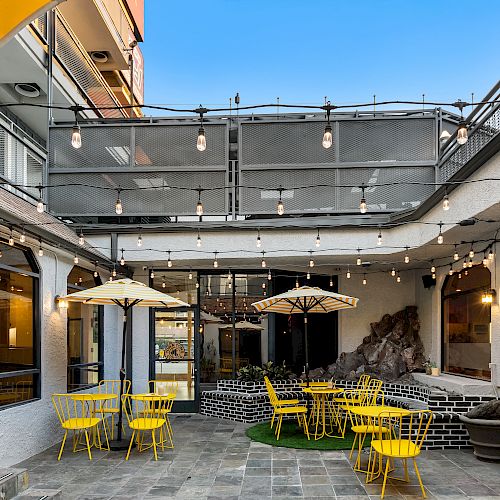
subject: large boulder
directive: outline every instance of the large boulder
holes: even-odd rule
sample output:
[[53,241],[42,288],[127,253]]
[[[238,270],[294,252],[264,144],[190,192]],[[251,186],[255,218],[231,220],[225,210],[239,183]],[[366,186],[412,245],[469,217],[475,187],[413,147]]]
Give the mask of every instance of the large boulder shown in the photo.
[[497,420],[500,420],[500,400],[495,399],[485,403],[483,403],[475,407],[466,414],[467,417],[471,419]]

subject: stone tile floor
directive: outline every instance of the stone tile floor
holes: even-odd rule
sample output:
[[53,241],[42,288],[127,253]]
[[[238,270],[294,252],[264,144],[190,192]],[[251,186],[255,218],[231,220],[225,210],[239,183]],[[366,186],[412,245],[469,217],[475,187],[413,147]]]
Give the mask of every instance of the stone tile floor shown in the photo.
[[[124,461],[124,453],[95,451],[91,462],[84,453],[74,454],[67,450],[58,463],[56,446],[19,464],[29,470],[30,487],[38,489],[61,489],[63,499],[133,499],[174,498],[202,500],[207,499],[249,499],[339,498],[345,500],[380,499],[381,487],[380,480],[368,485],[364,484],[364,475],[354,473],[348,460],[348,451],[309,451],[274,447],[250,441],[244,434],[248,425],[194,414],[173,416],[172,423],[174,431],[175,449],[161,452],[157,462],[153,460],[152,450],[140,453],[133,451],[129,461]],[[500,465],[478,461],[469,450],[424,451],[418,459],[418,464],[429,498],[441,498],[451,500],[500,498]],[[386,500],[420,498],[420,491],[415,476],[411,474],[410,484],[393,481],[387,487]]]

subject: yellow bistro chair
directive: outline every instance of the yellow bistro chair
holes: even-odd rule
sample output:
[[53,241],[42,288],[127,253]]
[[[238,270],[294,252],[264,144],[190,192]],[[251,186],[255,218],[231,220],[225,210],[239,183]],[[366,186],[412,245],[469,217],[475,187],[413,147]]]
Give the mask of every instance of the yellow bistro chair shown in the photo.
[[271,429],[273,427],[276,414],[276,408],[286,406],[299,405],[300,401],[297,399],[279,399],[268,377],[265,375],[264,379],[270,402],[273,408],[273,413],[270,425]]
[[[52,394],[52,402],[61,425],[65,432],[58,456],[58,462],[61,458],[68,433],[73,430],[73,452],[87,450],[89,459],[92,460],[90,440],[89,439],[89,431],[96,431],[100,443],[100,436],[96,429],[102,419],[92,416],[91,409],[88,401],[72,399],[73,394]],[[82,431],[85,437],[85,447],[77,450],[77,444],[79,443]],[[109,445],[106,427],[103,425],[105,440],[109,450]]]
[[[432,410],[417,410],[403,415],[397,412],[383,412],[379,415],[377,439],[372,439],[371,448],[374,453],[369,480],[373,480],[376,473],[375,469],[378,457],[378,475],[382,474],[382,469],[384,476],[381,494],[381,500],[384,496],[387,478],[409,482],[408,468],[407,463],[408,459],[412,459],[415,471],[422,493],[423,498],[427,497],[416,462],[416,458],[419,454],[433,417]],[[401,459],[404,467],[404,478],[389,476],[391,470],[391,459]],[[385,468],[383,466],[383,457],[387,458]],[[383,429],[388,429],[384,433]]]
[[[164,434],[166,427],[165,411],[169,400],[169,396],[165,396],[146,394],[141,394],[137,395],[124,395],[122,399],[129,426],[132,430],[132,434],[129,447],[126,456],[126,460],[128,460],[135,439],[137,443],[139,453],[152,447],[156,461],[158,459],[157,452],[157,446],[164,450],[166,439]],[[151,443],[145,440],[147,433],[151,433]],[[157,438],[156,431],[160,432]]]
[[[111,417],[111,440],[114,437],[115,417],[119,412],[120,384],[120,380],[101,380],[98,385],[98,393],[103,394],[116,394],[117,398],[102,402],[96,410],[96,414],[102,414],[103,419],[110,415]],[[124,380],[123,394],[129,394],[131,386],[130,380]]]

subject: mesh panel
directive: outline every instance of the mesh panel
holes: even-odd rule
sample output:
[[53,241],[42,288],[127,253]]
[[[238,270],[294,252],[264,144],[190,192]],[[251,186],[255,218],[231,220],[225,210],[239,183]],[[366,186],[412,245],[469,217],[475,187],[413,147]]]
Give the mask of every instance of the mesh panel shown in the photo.
[[227,155],[227,142],[226,125],[216,125],[204,124],[207,147],[202,153],[196,149],[196,141],[198,134],[199,124],[193,125],[145,126],[135,128],[136,140],[136,164],[140,165],[161,166],[220,166],[225,167]]
[[[43,182],[43,161],[39,158],[32,154],[33,153],[27,152],[27,161],[26,184],[32,186],[41,185]],[[39,191],[35,188],[27,188],[26,191],[35,197],[39,196]]]
[[[331,163],[335,161],[335,155],[336,139],[335,134],[332,148],[324,149],[321,144],[326,122],[302,121],[300,122],[241,123],[240,160],[241,165],[303,164],[318,164]],[[334,122],[332,126],[335,131]]]
[[[339,184],[346,185],[368,185],[372,183],[411,182],[434,182],[434,167],[394,167],[396,168],[387,167],[383,168],[370,168],[340,169]],[[370,211],[394,211],[412,208],[417,206],[434,192],[433,186],[410,185],[401,184],[394,186],[381,186],[365,189],[365,197]],[[339,210],[344,211],[358,211],[361,195],[361,188],[339,188]]]
[[46,15],[44,14],[32,21],[32,26],[37,30],[44,40],[47,40],[47,22]]
[[[71,173],[67,174],[50,174],[50,184],[81,183],[93,186],[129,188],[152,188],[130,192],[124,191],[120,195],[125,215],[194,215],[198,196],[197,192],[169,188],[169,186],[188,186],[197,187],[201,184],[205,188],[225,186],[225,171],[218,172],[154,172],[86,174]],[[50,189],[50,211],[58,215],[115,215],[116,191],[77,186],[63,186]],[[204,191],[201,195],[205,214],[224,214],[228,212],[226,190]],[[156,188],[163,185],[162,189]]]
[[[83,48],[78,42],[76,37],[70,30],[60,16],[59,14],[57,19],[56,40],[56,54],[66,67],[93,104],[97,107],[106,106],[116,106],[120,104],[113,95],[111,90],[97,68]],[[100,110],[99,113],[105,117],[124,117],[123,113],[119,110],[111,110]]]
[[322,184],[332,185],[336,183],[336,169],[315,169],[277,170],[257,170],[241,171],[240,176],[240,184],[248,186],[259,186],[264,189],[241,188],[240,192],[239,209],[241,214],[275,214],[279,196],[276,188],[281,185],[288,190],[283,192],[282,197],[286,213],[314,212],[330,212],[336,210],[335,189],[328,187],[317,187],[293,190],[293,186],[302,186]]
[[93,168],[97,169],[122,168],[129,165],[130,143],[130,127],[125,126],[109,127],[99,126],[101,127],[82,127],[81,131],[82,141],[82,146],[78,149],[73,148],[71,144],[71,128],[50,128],[49,154],[50,168]]
[[434,126],[436,125],[434,119],[406,119],[356,120],[339,122],[339,158],[341,162],[394,161],[433,161],[436,155]]

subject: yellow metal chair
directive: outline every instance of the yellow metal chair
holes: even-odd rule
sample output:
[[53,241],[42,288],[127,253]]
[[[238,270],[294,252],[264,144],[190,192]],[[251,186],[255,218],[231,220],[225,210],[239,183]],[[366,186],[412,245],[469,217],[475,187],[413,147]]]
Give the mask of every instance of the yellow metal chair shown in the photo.
[[284,406],[299,405],[300,401],[297,399],[279,399],[268,377],[265,375],[264,379],[270,400],[270,402],[273,408],[273,413],[270,425],[271,429],[273,427],[276,414],[276,408]]
[[379,428],[376,421],[375,423],[372,418],[356,414],[350,410],[356,407],[373,406],[373,400],[377,398],[379,393],[371,390],[359,390],[355,389],[344,392],[347,408],[347,412],[351,425],[351,429],[355,434],[349,457],[351,460],[357,443],[358,445],[357,454],[353,469],[355,472],[369,472],[361,468],[361,456],[364,443],[366,436],[370,435],[372,439],[380,433],[385,434],[390,430],[386,427]]
[[276,439],[279,440],[282,425],[283,415],[291,416],[296,415],[299,426],[303,425],[308,441],[310,439],[306,415],[307,415],[307,407],[298,405],[299,401],[297,400],[279,400],[271,383],[267,377],[265,377],[266,386],[271,404],[273,407],[273,415],[271,423],[272,428],[275,416],[278,416],[278,419],[275,431]]
[[[373,439],[371,443],[371,450],[375,453],[371,463],[371,469],[369,479],[372,480],[383,472],[384,476],[381,494],[381,500],[384,496],[387,478],[409,482],[408,468],[407,463],[408,459],[412,459],[415,471],[422,493],[423,498],[427,497],[416,462],[416,458],[419,454],[433,417],[432,410],[420,410],[404,415],[397,412],[383,412],[379,415],[377,439]],[[404,472],[404,478],[390,476],[392,459],[402,459]],[[385,468],[383,466],[383,457],[387,458]],[[378,461],[378,473],[374,470]]]
[[[116,394],[117,398],[100,403],[100,405],[96,410],[96,414],[102,414],[103,419],[111,415],[111,440],[114,437],[115,417],[119,412],[120,384],[120,380],[101,380],[98,385],[98,393],[105,394]],[[131,386],[130,380],[124,380],[123,394],[125,395],[129,394]]]
[[[164,433],[168,432],[167,423],[165,416],[167,406],[172,399],[170,396],[165,396],[146,394],[141,394],[137,395],[123,395],[122,400],[129,426],[133,430],[129,447],[126,456],[127,461],[130,455],[131,449],[135,439],[139,453],[153,447],[155,460],[158,460],[157,451],[157,447],[163,449],[168,446],[166,444],[167,439]],[[146,442],[146,434],[151,433],[151,442]],[[159,432],[158,439],[155,431]]]
[[[71,394],[52,394],[52,402],[62,427],[65,432],[58,456],[59,461],[62,455],[67,436],[69,431],[73,431],[73,450],[74,452],[87,450],[89,459],[92,460],[89,431],[96,431],[99,442],[99,447],[101,447],[100,439],[100,435],[97,428],[102,419],[92,416],[91,409],[88,404],[88,401],[78,400],[73,399]],[[77,449],[82,432],[85,437],[85,448]],[[109,444],[106,428],[103,424],[104,436],[109,450]]]

